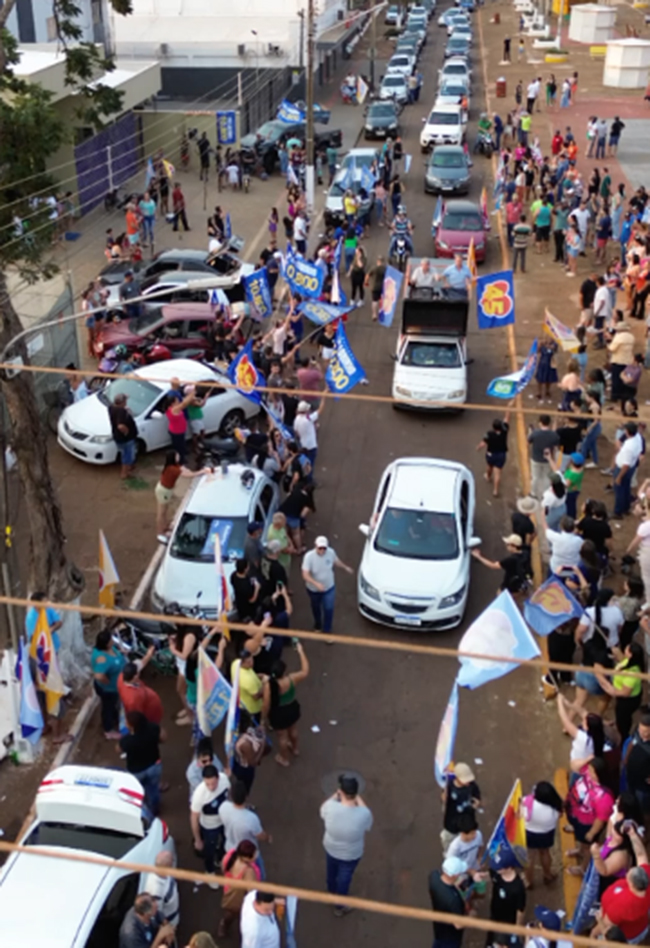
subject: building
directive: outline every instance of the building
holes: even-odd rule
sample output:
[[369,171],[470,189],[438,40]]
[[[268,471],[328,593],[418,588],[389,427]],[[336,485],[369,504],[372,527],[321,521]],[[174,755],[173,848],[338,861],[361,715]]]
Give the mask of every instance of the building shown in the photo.
[[[55,44],[57,40],[56,24],[53,12],[51,0],[16,0],[16,4],[10,14],[6,26],[10,33],[21,43]],[[81,12],[75,20],[82,32],[81,41],[103,44],[106,52],[110,52],[109,23],[110,25],[107,0],[75,0]]]

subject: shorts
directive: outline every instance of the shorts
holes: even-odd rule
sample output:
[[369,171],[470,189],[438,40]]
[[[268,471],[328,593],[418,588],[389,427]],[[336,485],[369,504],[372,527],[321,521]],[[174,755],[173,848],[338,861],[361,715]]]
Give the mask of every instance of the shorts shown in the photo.
[[174,495],[173,489],[166,488],[159,482],[156,486],[154,491],[157,502],[161,505],[165,506],[170,503]]
[[190,430],[193,434],[198,435],[202,434],[205,430],[204,417],[189,419],[189,426]]
[[619,142],[619,136],[614,135],[610,135],[609,140],[609,146],[617,146]]
[[536,232],[537,240],[547,242],[550,238],[550,225],[546,225],[544,226],[536,226]]
[[574,830],[576,842],[585,844],[589,842],[586,837],[591,828],[592,824],[588,824],[582,823],[572,816],[568,815],[569,822]]
[[529,850],[536,850],[550,849],[553,847],[555,839],[555,829],[542,833],[526,831],[526,845]]
[[380,302],[382,295],[382,290],[373,290],[371,293],[371,298],[373,302]]
[[486,453],[486,462],[489,467],[501,469],[504,467],[507,456],[505,452],[497,452],[493,453]]
[[288,527],[293,530],[299,529],[301,525],[301,518],[295,518],[287,516],[286,521]]
[[597,696],[605,694],[604,693],[594,674],[580,671],[575,674],[575,680],[576,686],[585,690],[588,694]]
[[124,466],[131,466],[135,463],[136,457],[136,441],[134,440],[128,442],[120,443],[119,448],[121,459],[121,464]]
[[608,240],[608,238],[597,238],[597,245],[598,249],[602,249],[606,247]]
[[138,243],[139,243],[140,237],[139,233],[135,232],[137,233],[131,234],[129,234],[128,237],[129,244],[134,245]]

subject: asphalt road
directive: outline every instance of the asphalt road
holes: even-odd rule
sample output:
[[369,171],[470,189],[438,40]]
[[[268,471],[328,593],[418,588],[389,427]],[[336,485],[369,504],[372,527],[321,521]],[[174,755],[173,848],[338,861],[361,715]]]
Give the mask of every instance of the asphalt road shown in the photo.
[[[253,789],[252,802],[275,841],[263,849],[269,879],[323,890],[325,864],[318,811],[328,779],[347,767],[359,772],[366,782],[364,796],[376,819],[351,893],[402,904],[428,906],[427,875],[439,863],[440,808],[432,761],[437,731],[457,668],[454,659],[432,659],[336,645],[307,647],[313,673],[300,688],[302,757],[291,769],[279,768],[270,756],[264,762]],[[317,473],[317,514],[310,525],[310,537],[325,532],[343,560],[357,567],[364,540],[356,527],[368,518],[380,474],[393,458],[410,455],[438,456],[463,462],[475,473],[477,498],[475,533],[483,538],[486,556],[502,556],[501,537],[509,532],[510,502],[493,499],[483,477],[483,458],[475,449],[492,416],[470,411],[451,417],[395,412],[389,404],[329,402],[323,419]],[[479,691],[462,694],[456,759],[485,762],[474,765],[486,799],[486,813],[480,818],[483,831],[490,831],[515,777],[522,776],[525,786],[554,772],[548,740],[533,742],[549,723],[553,710],[542,706],[536,676],[521,670]],[[431,937],[430,925],[363,913],[336,920],[326,908],[301,904],[298,911],[297,943],[312,948],[329,948],[334,936],[340,946],[426,945]],[[423,160],[418,149],[421,120],[434,100],[437,71],[442,61],[445,34],[433,19],[420,65],[425,79],[425,98],[402,113],[405,151],[413,153],[415,170],[410,173],[406,202],[414,226],[416,255],[432,254],[431,222],[436,198],[423,194]],[[338,577],[335,625],[337,634],[455,645],[467,624],[493,599],[500,575],[475,564],[466,621],[460,629],[439,634],[397,633],[367,623],[356,611],[355,580],[345,574]],[[181,866],[200,869],[201,863],[191,852],[184,773],[190,754],[188,730],[173,726],[177,705],[172,681],[156,680],[168,708],[169,743],[164,748],[164,771],[173,788],[164,796],[164,816],[176,838]],[[347,329],[354,350],[366,370],[371,385],[361,392],[389,396],[397,328],[388,330],[371,323],[369,304],[351,316]],[[484,401],[487,382],[496,374],[510,370],[505,335],[472,330],[469,335],[470,401]],[[180,945],[196,930],[216,931],[220,893],[182,885]],[[113,750],[103,741],[98,722],[92,722],[75,759],[115,765]],[[311,628],[307,601],[294,566],[295,627]],[[477,32],[471,122],[473,128],[483,100]],[[510,457],[502,485],[505,498],[515,498],[517,457],[513,432]],[[471,197],[477,200],[489,165],[479,155],[473,169]],[[375,229],[366,245],[370,257],[387,251],[388,232]],[[498,240],[490,238],[486,269],[498,269],[501,258]],[[558,902],[559,890],[544,893],[546,904]],[[466,937],[466,943],[482,944],[480,936]],[[214,741],[221,747],[220,731]]]

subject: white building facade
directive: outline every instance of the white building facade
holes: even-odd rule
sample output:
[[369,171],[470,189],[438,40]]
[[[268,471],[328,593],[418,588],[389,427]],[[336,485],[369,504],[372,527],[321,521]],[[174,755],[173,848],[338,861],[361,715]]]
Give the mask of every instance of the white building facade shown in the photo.
[[[56,25],[51,0],[17,0],[14,8],[8,18],[7,27],[9,31],[21,44],[34,44],[57,43]],[[76,0],[81,12],[76,21],[82,32],[81,41],[99,43],[105,46],[106,53],[110,52],[109,21],[108,5],[106,0]]]

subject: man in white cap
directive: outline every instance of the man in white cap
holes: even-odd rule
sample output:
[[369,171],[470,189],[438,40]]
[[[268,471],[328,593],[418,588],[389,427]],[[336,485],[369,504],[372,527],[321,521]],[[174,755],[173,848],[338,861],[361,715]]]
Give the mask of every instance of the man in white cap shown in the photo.
[[322,413],[324,402],[322,402],[318,410],[314,411],[309,402],[301,400],[298,405],[296,417],[294,423],[294,430],[299,440],[302,451],[309,459],[314,470],[318,446],[316,424]]
[[506,590],[512,593],[520,592],[526,583],[526,570],[522,551],[523,545],[521,536],[513,532],[508,536],[502,538],[506,546],[507,554],[504,558],[498,561],[489,560],[481,554],[480,550],[476,549],[472,550],[472,556],[484,565],[491,569],[502,569],[504,573],[500,587],[500,591]]
[[315,630],[331,633],[333,619],[335,596],[335,584],[334,567],[340,567],[350,574],[354,572],[352,568],[341,561],[334,550],[329,546],[328,539],[324,536],[318,536],[315,542],[314,548],[305,554],[302,564],[302,573],[311,604]]
[[475,776],[470,766],[463,762],[457,762],[454,766],[453,772],[446,774],[446,786],[442,793],[443,805],[443,829],[440,836],[443,855],[445,856],[451,842],[460,831],[459,818],[462,813],[470,809],[476,810],[480,805],[481,797],[481,791],[475,780]]
[[[467,864],[459,858],[454,856],[450,856],[443,860],[442,869],[432,871],[429,878],[429,892],[433,911],[463,916],[466,912],[466,905],[465,900],[458,888],[459,883],[468,870]],[[446,922],[433,922],[434,933],[433,948],[460,948],[464,930]]]

